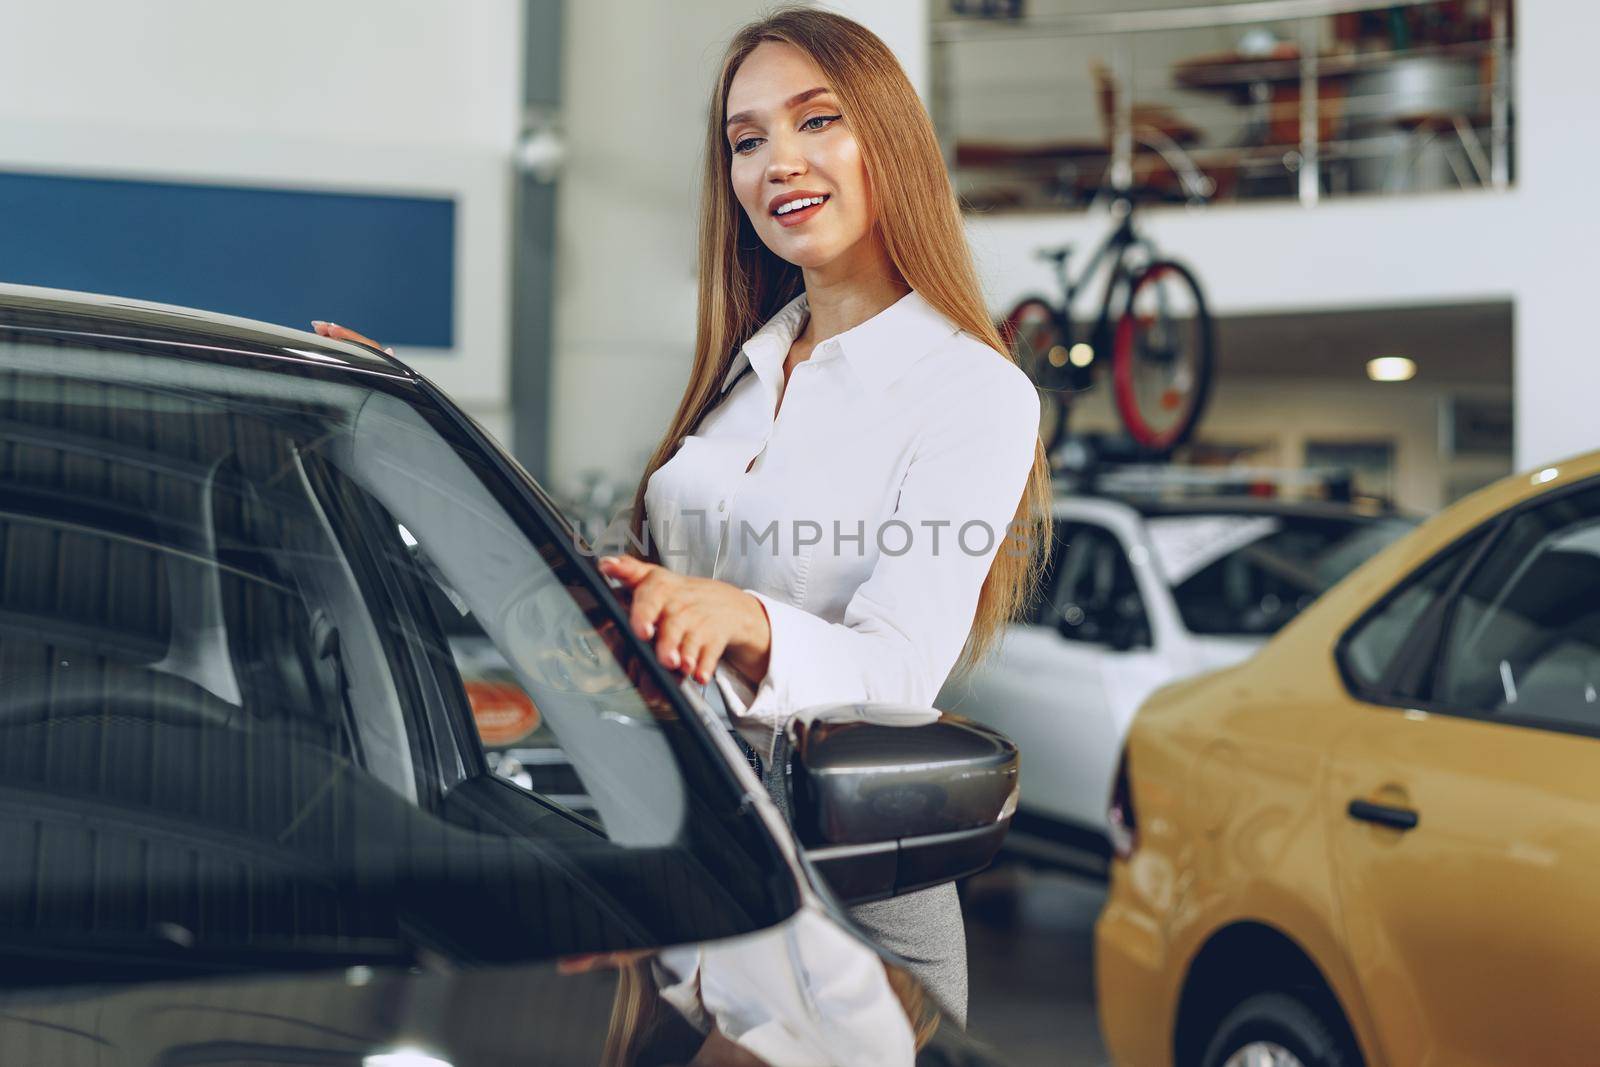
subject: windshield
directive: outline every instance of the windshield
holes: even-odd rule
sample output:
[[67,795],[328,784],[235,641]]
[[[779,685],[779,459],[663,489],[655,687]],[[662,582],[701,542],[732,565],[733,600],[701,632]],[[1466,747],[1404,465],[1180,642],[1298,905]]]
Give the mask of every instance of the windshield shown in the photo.
[[1375,553],[1413,528],[1414,521],[1397,517],[1375,518],[1211,513],[1151,517],[1146,524],[1148,538],[1187,629],[1195,634],[1251,636],[1273,634],[1317,597]]
[[[0,333],[0,829],[9,845],[0,878],[0,947],[17,982],[100,981],[265,964],[290,968],[411,959],[421,950],[466,965],[692,942],[768,927],[794,910],[794,885],[772,877],[776,854],[727,773],[631,651],[563,535],[456,426],[397,379],[267,371],[33,343]],[[513,751],[525,773],[505,773]]]

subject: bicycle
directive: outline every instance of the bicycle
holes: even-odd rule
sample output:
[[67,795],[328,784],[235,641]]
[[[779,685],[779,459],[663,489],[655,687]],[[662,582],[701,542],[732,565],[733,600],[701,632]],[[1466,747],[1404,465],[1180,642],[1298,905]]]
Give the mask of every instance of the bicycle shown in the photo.
[[[1058,307],[1039,294],[1023,297],[1000,323],[1001,335],[1041,391],[1041,437],[1048,453],[1065,435],[1072,397],[1093,386],[1109,353],[1114,399],[1120,422],[1145,458],[1163,459],[1191,438],[1204,411],[1212,384],[1215,356],[1214,327],[1196,276],[1184,263],[1160,257],[1152,243],[1134,228],[1136,190],[1100,190],[1110,195],[1118,223],[1075,279],[1065,267],[1073,246],[1042,249],[1036,254],[1054,265],[1064,297]],[[1109,267],[1098,313],[1090,324],[1075,320],[1071,309],[1109,256]],[[1193,187],[1185,199],[1196,199]]]

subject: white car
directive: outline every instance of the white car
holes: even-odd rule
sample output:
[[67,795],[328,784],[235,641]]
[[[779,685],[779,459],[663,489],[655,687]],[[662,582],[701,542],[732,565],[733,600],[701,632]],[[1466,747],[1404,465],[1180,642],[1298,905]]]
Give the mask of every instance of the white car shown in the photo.
[[1099,874],[1105,870],[1107,801],[1126,733],[1135,711],[1154,690],[1176,679],[1241,662],[1313,599],[1369,556],[1410,529],[1414,519],[1342,505],[1298,503],[1243,497],[1154,502],[1073,495],[1054,502],[1055,544],[1044,596],[1025,621],[1009,627],[993,659],[967,679],[947,684],[936,705],[996,727],[1017,743],[1021,754],[1021,799],[1006,848],[1038,861]]

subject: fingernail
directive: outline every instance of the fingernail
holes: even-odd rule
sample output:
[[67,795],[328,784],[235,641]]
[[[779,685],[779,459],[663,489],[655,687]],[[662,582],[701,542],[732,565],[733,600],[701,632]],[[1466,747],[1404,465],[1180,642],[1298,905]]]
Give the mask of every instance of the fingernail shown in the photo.
[[384,351],[391,356],[395,355],[393,347],[386,347]]
[[666,664],[668,667],[675,668],[679,665],[679,660],[676,653],[669,652],[666,658]]
[[647,624],[645,628],[645,635],[646,639],[651,639],[655,636],[656,630],[654,624]]
[[311,320],[314,327],[317,327],[327,325],[326,321],[320,320]]
[[617,561],[617,557],[609,555],[600,556],[599,563],[602,564],[613,564]]

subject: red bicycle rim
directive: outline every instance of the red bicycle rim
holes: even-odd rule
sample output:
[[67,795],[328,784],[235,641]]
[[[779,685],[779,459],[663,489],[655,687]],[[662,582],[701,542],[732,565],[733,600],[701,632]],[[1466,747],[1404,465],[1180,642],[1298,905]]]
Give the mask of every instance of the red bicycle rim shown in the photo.
[[1138,407],[1133,379],[1133,333],[1135,318],[1131,311],[1133,296],[1145,284],[1158,278],[1170,269],[1166,264],[1158,264],[1140,278],[1129,296],[1130,311],[1124,313],[1118,322],[1114,341],[1113,360],[1114,395],[1120,417],[1131,435],[1138,444],[1152,451],[1165,451],[1173,446],[1183,426],[1183,419],[1178,420],[1168,431],[1159,432],[1151,427]]

